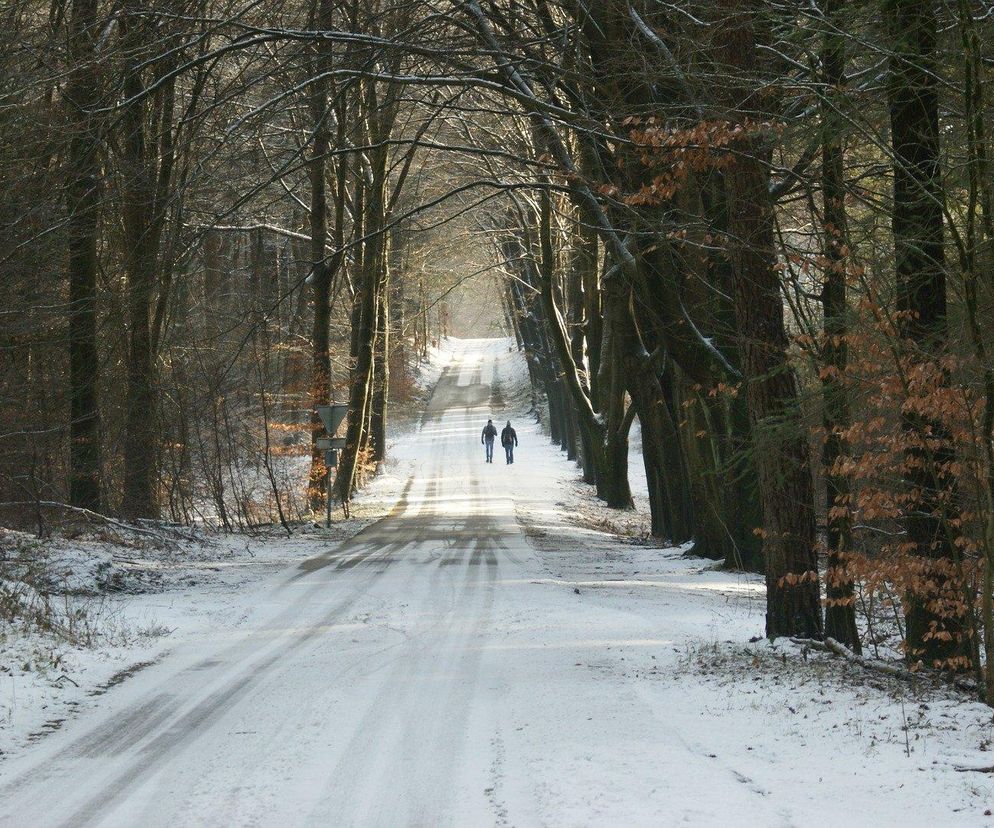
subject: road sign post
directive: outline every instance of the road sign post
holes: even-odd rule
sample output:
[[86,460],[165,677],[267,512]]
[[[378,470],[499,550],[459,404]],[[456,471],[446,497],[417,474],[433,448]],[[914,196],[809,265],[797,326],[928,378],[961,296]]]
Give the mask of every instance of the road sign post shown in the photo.
[[317,449],[325,452],[326,478],[326,525],[330,529],[331,519],[332,479],[331,469],[337,467],[338,459],[338,451],[345,448],[347,439],[334,436],[341,424],[347,416],[348,406],[332,404],[327,406],[316,406],[316,412],[324,425],[328,436],[318,438],[316,442]]

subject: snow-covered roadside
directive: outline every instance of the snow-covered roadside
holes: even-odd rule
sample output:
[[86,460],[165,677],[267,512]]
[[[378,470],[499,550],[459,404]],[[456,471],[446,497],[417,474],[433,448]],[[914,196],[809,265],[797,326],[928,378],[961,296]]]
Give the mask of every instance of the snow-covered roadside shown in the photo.
[[[331,529],[299,525],[291,538],[276,530],[253,534],[216,535],[205,533],[179,547],[138,549],[110,542],[82,539],[31,544],[36,548],[54,552],[50,572],[59,573],[82,593],[60,591],[49,596],[59,618],[72,618],[71,636],[17,626],[0,628],[0,752],[6,757],[61,726],[69,718],[97,704],[104,691],[156,660],[182,641],[238,628],[277,573],[349,538],[389,511],[398,499],[410,472],[407,464],[393,464],[358,497],[350,519],[334,522]],[[115,585],[118,592],[93,588],[93,581]]]
[[[534,588],[573,591],[578,613],[622,614],[653,633],[643,639],[606,641],[593,658],[576,663],[574,669],[592,672],[618,702],[611,730],[638,733],[646,726],[625,711],[645,708],[681,741],[701,761],[700,767],[655,769],[679,789],[699,790],[701,806],[692,819],[699,824],[728,823],[728,802],[710,802],[715,781],[729,776],[758,800],[790,804],[776,819],[793,824],[822,825],[845,819],[857,824],[894,824],[897,814],[905,825],[988,824],[994,804],[994,726],[990,709],[944,685],[891,678],[782,640],[772,645],[764,639],[765,588],[760,576],[722,571],[710,561],[684,557],[682,548],[655,548],[638,535],[648,507],[637,501],[639,515],[621,517],[605,508],[532,418],[522,416],[529,402],[521,395],[507,406],[517,406],[520,447],[516,455],[515,510],[547,576],[534,581]],[[572,769],[575,779],[563,779],[562,800],[575,798],[577,815],[594,813],[603,803],[587,802],[582,765]],[[515,352],[499,360],[504,387],[521,387],[525,365]],[[591,722],[572,741],[581,740],[593,757],[610,738],[606,728]],[[824,803],[836,799],[845,810],[827,811]],[[661,784],[648,772],[645,784]]]
[[[990,798],[991,711],[941,688],[894,681],[816,653],[761,641],[764,605],[761,578],[725,572],[674,550],[623,540],[599,523],[591,491],[576,484],[577,472],[529,419],[517,417],[514,377],[521,374],[520,358],[504,341],[453,343],[452,369],[417,432],[395,441],[391,468],[360,497],[356,512],[381,514],[412,472],[403,511],[371,532],[350,558],[299,577],[283,568],[323,550],[320,530],[287,542],[272,536],[253,540],[255,557],[274,577],[238,576],[246,555],[201,575],[201,583],[129,598],[131,609],[178,625],[163,645],[177,651],[106,697],[90,728],[60,733],[9,765],[12,786],[32,784],[8,802],[8,823],[43,781],[24,760],[56,766],[53,778],[82,780],[80,795],[62,809],[67,814],[101,814],[114,824],[219,824],[340,824],[781,825],[966,825],[985,824]],[[514,465],[484,465],[478,434],[486,416],[513,416],[521,443]],[[170,709],[135,737],[131,724],[165,697]],[[106,749],[61,752],[72,736],[76,744]],[[490,375],[499,379],[486,413]],[[59,802],[37,811],[59,812]]]
[[[280,572],[352,537],[389,512],[398,501],[415,468],[415,457],[402,453],[389,459],[368,486],[356,495],[348,520],[336,511],[330,528],[317,524],[294,525],[290,538],[280,527],[267,527],[251,533],[224,534],[185,528],[146,528],[133,532],[118,524],[94,525],[73,537],[39,538],[0,527],[0,572],[19,579],[0,582],[0,600],[31,601],[41,609],[46,599],[19,580],[31,568],[30,580],[47,594],[48,606],[43,623],[0,622],[0,761],[61,727],[67,720],[97,706],[105,692],[156,661],[184,641],[237,629]],[[416,381],[426,401],[450,355],[434,348],[429,362],[420,366]],[[417,417],[404,417],[391,424],[390,442],[393,449],[419,426]],[[59,629],[44,629],[53,620]]]

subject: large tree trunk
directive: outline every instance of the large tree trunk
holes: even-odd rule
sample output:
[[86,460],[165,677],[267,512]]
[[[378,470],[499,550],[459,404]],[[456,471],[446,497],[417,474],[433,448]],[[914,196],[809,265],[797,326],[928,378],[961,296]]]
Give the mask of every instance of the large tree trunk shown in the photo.
[[158,238],[161,222],[156,201],[156,178],[146,136],[146,106],[140,66],[141,56],[136,49],[143,39],[139,33],[144,24],[139,13],[122,15],[122,40],[129,51],[122,90],[127,103],[122,114],[122,158],[123,220],[126,249],[127,286],[127,315],[129,326],[129,343],[127,368],[126,417],[124,441],[124,482],[122,512],[130,518],[157,518],[158,415],[153,366],[151,319],[151,302],[157,267]]
[[308,278],[312,293],[313,313],[311,336],[311,464],[309,477],[308,494],[311,511],[318,511],[323,508],[327,494],[327,471],[323,452],[317,448],[317,439],[324,435],[324,428],[316,408],[330,403],[330,305],[332,273],[326,258],[326,244],[328,236],[328,217],[326,171],[326,158],[330,143],[328,95],[325,80],[316,80],[311,90],[310,111],[315,128],[308,168],[310,187],[310,202],[309,207],[311,272]]
[[[377,317],[377,327],[374,366],[374,385],[371,421],[371,443],[373,451],[373,460],[378,463],[384,461],[387,456],[387,427],[390,386],[390,315],[389,302],[390,292],[385,283],[381,291]],[[389,279],[385,276],[384,283]]]
[[786,353],[787,343],[778,275],[774,269],[772,213],[766,172],[754,146],[744,151],[728,174],[732,237],[736,240],[733,257],[736,268],[736,301],[749,408],[757,460],[760,496],[764,514],[763,539],[767,592],[766,632],[769,637],[786,636],[820,637],[822,632],[811,471],[807,439],[801,419],[796,381]]
[[629,394],[637,408],[641,431],[643,461],[646,469],[650,498],[650,516],[653,536],[666,538],[676,545],[690,540],[692,535],[691,522],[692,516],[687,497],[687,469],[680,442],[680,437],[665,399],[662,385],[653,362],[646,353],[642,358],[631,357],[625,362]]
[[755,532],[762,526],[763,515],[759,492],[758,475],[748,403],[745,394],[739,394],[730,401],[728,408],[728,438],[722,447],[723,467],[726,471],[726,512],[727,528],[731,535],[732,544],[726,559],[726,566],[754,572],[764,572],[764,564],[761,541]]
[[72,51],[72,71],[66,92],[72,132],[69,150],[69,185],[67,189],[68,237],[68,272],[70,296],[69,333],[70,451],[69,497],[71,505],[94,510],[101,510],[101,444],[98,390],[99,365],[96,328],[97,243],[99,196],[99,172],[97,123],[91,109],[97,105],[98,85],[95,45],[97,0],[74,0],[70,28],[70,47]]
[[602,345],[598,377],[600,413],[604,423],[602,459],[597,472],[597,494],[610,508],[631,509],[633,504],[627,470],[628,428],[624,426],[627,387],[624,363],[625,356],[632,351],[631,342],[634,338],[629,307],[629,296],[618,279],[605,280],[603,299],[604,311]]
[[[601,317],[598,251],[598,238],[595,230],[581,222],[577,230],[575,266],[579,272],[579,278],[573,289],[579,292],[572,299],[580,305],[574,312],[573,323],[576,327],[571,338],[572,351],[577,364],[585,373],[592,401],[596,407],[596,386],[595,379],[599,364]],[[574,402],[572,408],[577,437],[579,458],[585,484],[595,484],[596,474],[593,452],[589,443],[589,435],[583,428]]]
[[[919,362],[936,367],[946,351],[947,334],[943,212],[944,197],[941,178],[938,98],[936,75],[937,28],[934,3],[929,0],[888,0],[885,6],[893,45],[888,89],[894,169],[893,227],[899,327],[908,368]],[[957,562],[954,524],[958,516],[955,481],[949,470],[955,456],[947,426],[910,408],[904,413],[903,430],[908,443],[905,478],[913,498],[905,518],[908,540],[925,563],[938,561],[924,574],[933,587],[905,595],[908,658],[933,666],[965,670],[970,664],[966,602],[958,601],[957,589],[943,565]],[[962,604],[962,608],[937,611],[936,604]]]
[[336,480],[338,495],[345,504],[349,501],[356,486],[362,451],[367,439],[366,427],[369,419],[372,386],[377,307],[376,285],[377,277],[367,258],[356,298],[356,311],[352,318],[355,331],[355,357],[351,372],[346,445],[341,455]]
[[628,476],[628,435],[632,417],[626,418],[625,399],[627,393],[623,363],[626,353],[626,337],[634,337],[634,329],[625,326],[630,320],[628,291],[617,279],[611,279],[605,286],[605,314],[599,377],[602,423],[594,415],[589,388],[585,386],[583,365],[575,363],[568,331],[557,304],[554,278],[555,262],[552,232],[552,216],[551,199],[547,190],[543,190],[539,219],[540,267],[539,284],[550,358],[559,365],[566,389],[572,398],[580,425],[591,437],[596,433],[598,444],[595,449],[596,481],[597,494],[610,508],[631,509],[633,504]]
[[387,149],[383,146],[373,152],[369,185],[364,201],[363,233],[366,239],[363,249],[356,312],[353,318],[354,346],[355,359],[351,374],[346,446],[342,453],[336,481],[338,494],[345,504],[349,501],[357,485],[359,468],[363,458],[364,450],[369,444],[369,425],[372,412],[375,350],[377,318],[384,288],[386,203]]
[[[726,546],[725,565],[729,568],[763,573],[762,543],[756,532],[762,525],[762,507],[760,502],[756,454],[754,448],[747,400],[744,389],[725,402],[724,426],[714,433],[724,482],[722,519],[724,523]],[[738,336],[735,303],[735,278],[732,264],[725,256],[708,256],[707,267],[701,281],[713,287],[709,290],[717,345],[730,364],[741,371],[740,341]],[[716,235],[722,236],[728,233],[727,195],[723,175],[717,171],[701,180],[699,208]]]
[[[515,278],[508,282],[509,300],[512,306],[513,319],[517,327],[522,342],[529,374],[531,394],[531,412],[538,414],[538,405],[537,394],[543,383],[543,375],[539,363],[541,348],[541,342],[537,332],[538,328],[529,298],[525,294],[522,279]],[[518,255],[519,247],[514,241],[508,241],[503,248],[509,261],[514,261]],[[527,280],[527,275],[522,270],[523,278]]]
[[845,42],[841,30],[844,0],[827,0],[824,9],[827,24],[822,47],[823,96],[822,101],[822,177],[826,272],[822,293],[824,324],[823,361],[825,368],[823,379],[825,441],[823,459],[826,485],[827,543],[825,633],[860,654],[861,648],[855,617],[854,583],[847,570],[847,558],[852,548],[851,522],[848,503],[850,492],[848,478],[834,469],[847,450],[842,432],[850,426],[851,416],[845,377],[848,362],[846,280],[849,252],[845,201],[843,125],[835,114],[838,110],[837,91],[845,82]]
[[[599,405],[598,380],[603,333],[603,311],[600,274],[597,252],[599,243],[595,232],[592,237],[588,242],[592,254],[583,276],[584,317],[585,321],[583,334],[586,341],[587,375],[591,398],[596,411]],[[592,233],[591,229],[585,228],[586,235]]]
[[[796,380],[787,356],[787,338],[774,243],[773,206],[770,194],[768,168],[769,154],[762,136],[748,134],[757,127],[750,127],[737,146],[737,155],[726,176],[736,312],[758,468],[759,486],[764,515],[763,540],[767,593],[766,633],[771,639],[780,636],[822,637],[822,624],[816,551],[814,497],[807,437],[801,418]],[[741,122],[759,106],[753,84],[759,83],[758,44],[756,27],[762,27],[766,8],[759,0],[726,0],[725,61],[741,74],[741,88],[731,88],[732,116]]]
[[679,376],[680,382],[674,382],[680,402],[681,419],[680,438],[687,458],[689,490],[692,501],[694,523],[693,533],[695,554],[708,559],[729,561],[733,556],[729,549],[729,503],[723,501],[719,478],[719,460],[715,435],[720,434],[721,422],[712,420],[713,410],[685,377]]

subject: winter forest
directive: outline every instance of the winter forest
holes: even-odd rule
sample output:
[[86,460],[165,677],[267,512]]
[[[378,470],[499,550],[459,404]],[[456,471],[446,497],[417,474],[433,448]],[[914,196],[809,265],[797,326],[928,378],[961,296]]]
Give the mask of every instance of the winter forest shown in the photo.
[[[753,589],[749,621],[709,621],[708,635],[748,647],[757,669],[824,670],[835,687],[885,681],[965,706],[989,729],[994,704],[994,6],[988,0],[0,0],[0,662],[20,661],[25,639],[76,650],[107,638],[91,603],[108,586],[70,588],[45,567],[97,545],[169,593],[193,549],[280,549],[279,565],[342,580],[404,566],[403,556],[463,546],[495,580],[476,584],[451,611],[452,635],[478,635],[460,606],[498,623],[506,551],[525,582],[541,571],[579,601],[600,584],[613,555],[636,555],[613,573],[636,588],[693,560],[702,582],[679,596],[691,616],[715,597]],[[509,782],[488,817],[468,817],[458,793],[445,810],[418,812],[417,784],[390,811],[353,810],[340,824],[674,824],[665,814],[514,809],[528,798]],[[480,428],[492,417],[522,436],[515,465],[481,473]],[[142,823],[137,793],[89,810],[32,811],[38,824],[83,815],[107,825]],[[960,759],[955,781],[974,783],[977,821],[993,792],[989,762]],[[278,823],[276,810],[226,810],[219,824]],[[24,825],[0,763],[0,823]],[[80,685],[51,658],[34,688]],[[334,435],[318,417],[318,406],[347,405],[347,417]],[[386,587],[341,581],[334,587],[348,603]],[[644,598],[646,624],[665,624],[669,609]],[[698,631],[650,637],[701,643]],[[898,757],[912,757],[906,716]],[[751,824],[772,824],[772,814],[749,813]]]

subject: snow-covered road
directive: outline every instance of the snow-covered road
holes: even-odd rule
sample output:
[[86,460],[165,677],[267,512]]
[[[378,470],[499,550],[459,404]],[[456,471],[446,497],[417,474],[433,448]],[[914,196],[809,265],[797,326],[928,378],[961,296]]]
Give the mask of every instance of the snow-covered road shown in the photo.
[[[744,705],[738,689],[706,686],[687,674],[677,683],[646,680],[650,664],[671,673],[688,640],[703,640],[719,625],[761,627],[755,581],[725,575],[690,579],[684,562],[665,572],[607,581],[560,571],[528,541],[521,514],[533,539],[549,531],[564,496],[534,447],[535,428],[520,423],[519,463],[484,465],[479,433],[491,409],[491,383],[505,348],[468,341],[457,346],[438,383],[421,428],[395,448],[418,460],[393,512],[344,545],[324,549],[253,591],[253,611],[243,623],[183,642],[162,660],[109,691],[98,708],[4,765],[0,791],[0,823],[13,826],[348,825],[777,825],[872,821],[935,822],[963,793],[941,798],[881,791],[912,771],[889,760],[903,753],[887,743],[866,754],[853,733],[820,744],[815,721],[779,726],[757,698]],[[850,793],[862,811],[840,811],[839,796]],[[921,775],[922,784],[951,777]]]

